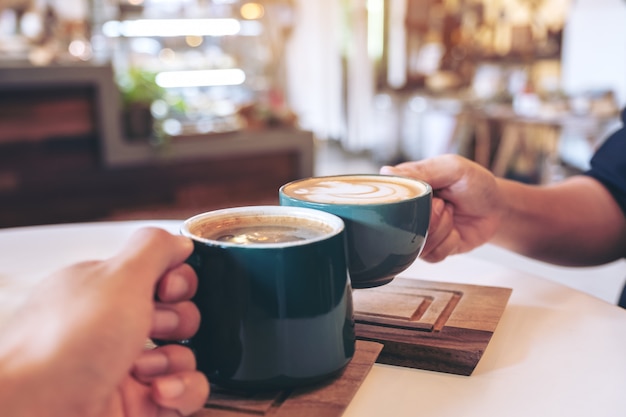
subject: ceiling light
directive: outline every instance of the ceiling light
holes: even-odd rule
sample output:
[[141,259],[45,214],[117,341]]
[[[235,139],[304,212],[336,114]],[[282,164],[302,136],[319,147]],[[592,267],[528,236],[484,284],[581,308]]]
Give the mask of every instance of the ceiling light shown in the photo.
[[219,69],[215,70],[172,71],[162,72],[156,75],[155,81],[159,86],[164,88],[187,87],[217,86],[238,85],[243,84],[246,78],[243,70],[239,69]]
[[241,28],[239,21],[235,19],[223,18],[225,19],[146,19],[119,21],[109,21],[104,24],[102,28],[104,34],[109,37],[164,37],[187,36],[225,36],[238,34]]

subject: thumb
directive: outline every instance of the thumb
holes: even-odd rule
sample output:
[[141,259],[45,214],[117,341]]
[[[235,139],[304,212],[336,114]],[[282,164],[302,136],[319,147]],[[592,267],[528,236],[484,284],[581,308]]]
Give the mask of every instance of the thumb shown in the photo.
[[380,168],[380,174],[387,175],[403,176],[425,181],[435,188],[432,183],[433,177],[430,172],[429,168],[432,164],[430,160],[422,160],[420,161],[415,161],[407,162],[394,166],[384,166]]
[[429,183],[434,190],[446,188],[460,180],[471,163],[457,155],[442,155],[422,160],[402,163],[393,167],[382,167],[380,171],[381,173],[406,176],[421,180]]

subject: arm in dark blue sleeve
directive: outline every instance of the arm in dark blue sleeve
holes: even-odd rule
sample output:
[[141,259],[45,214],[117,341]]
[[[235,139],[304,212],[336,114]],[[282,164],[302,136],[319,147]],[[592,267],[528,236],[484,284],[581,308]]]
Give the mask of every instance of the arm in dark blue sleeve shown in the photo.
[[[590,163],[591,167],[585,174],[594,178],[603,184],[613,196],[626,216],[626,127],[623,127],[607,138],[593,156]],[[624,125],[626,125],[626,108],[622,113],[622,120]]]

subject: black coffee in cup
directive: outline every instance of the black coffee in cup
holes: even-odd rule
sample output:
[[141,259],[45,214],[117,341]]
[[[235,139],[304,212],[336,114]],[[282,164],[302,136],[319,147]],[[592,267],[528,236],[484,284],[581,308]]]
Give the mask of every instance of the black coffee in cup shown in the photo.
[[316,240],[332,232],[332,228],[326,224],[322,222],[294,217],[266,216],[250,216],[248,217],[230,217],[201,222],[190,227],[190,232],[201,238],[216,241],[243,245],[262,244],[277,244],[289,242]]

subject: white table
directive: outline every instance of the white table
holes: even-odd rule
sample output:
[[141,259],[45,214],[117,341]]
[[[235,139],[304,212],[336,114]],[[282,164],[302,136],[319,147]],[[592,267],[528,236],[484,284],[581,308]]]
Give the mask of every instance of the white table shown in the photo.
[[[458,255],[438,264],[428,264],[419,260],[401,276],[407,277],[507,287],[513,288],[513,293],[496,331],[473,375],[469,377],[376,364],[362,385],[343,417],[389,416],[504,417],[568,416],[626,416],[626,311],[598,298],[551,281],[485,260],[486,247],[480,257],[474,254]],[[23,294],[44,275],[69,263],[113,255],[136,228],[154,224],[177,234],[180,221],[146,221],[43,226],[0,230],[0,320],[23,298]]]

